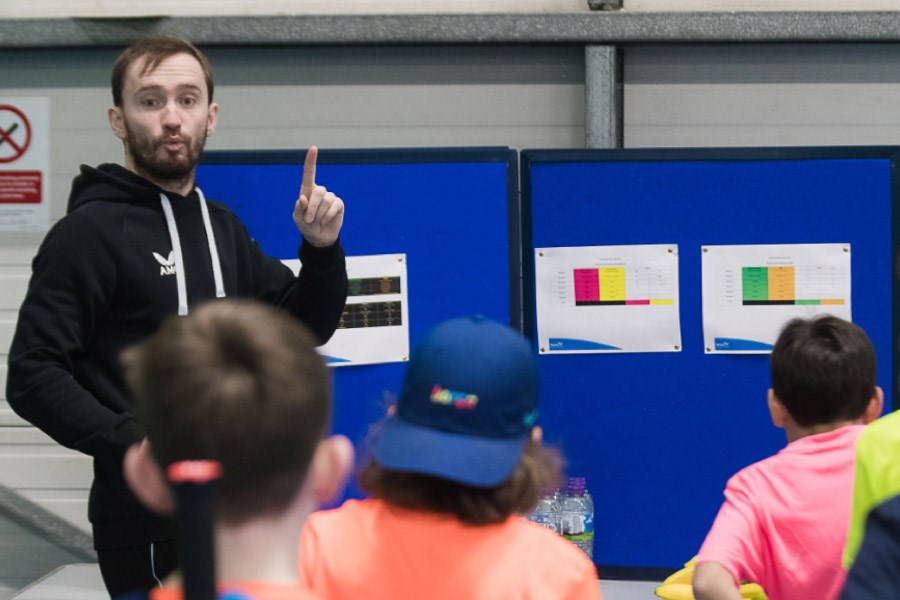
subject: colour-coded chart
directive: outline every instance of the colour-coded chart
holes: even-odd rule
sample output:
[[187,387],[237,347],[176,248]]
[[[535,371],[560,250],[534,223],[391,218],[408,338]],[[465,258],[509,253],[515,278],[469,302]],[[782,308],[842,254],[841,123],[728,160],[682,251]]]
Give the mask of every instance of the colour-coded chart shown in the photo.
[[593,268],[577,268],[573,270],[575,306],[622,305],[670,305],[675,301],[672,297],[672,269],[645,268],[641,269],[629,269],[623,266]]
[[632,352],[679,352],[681,348],[678,278],[678,246],[673,244],[556,247],[535,249],[535,285],[539,350],[543,353]]
[[[348,279],[348,298],[336,331],[328,343],[318,349],[330,366],[342,366],[404,361],[408,359],[409,348],[408,284],[405,253],[384,255],[348,256],[346,260]],[[286,264],[297,273],[300,267],[299,260],[285,260]]]
[[746,266],[721,269],[719,273],[719,295],[720,303],[727,306],[782,305],[843,305],[847,302],[845,281],[847,277],[845,270],[834,266],[792,266]]
[[403,324],[402,313],[402,304],[398,301],[392,302],[372,302],[352,304],[348,304],[342,314],[338,327],[340,329],[399,326]]
[[348,296],[382,295],[387,294],[397,294],[401,293],[401,282],[400,277],[372,277],[368,278],[357,278],[348,280]]
[[770,351],[782,327],[792,318],[807,318],[826,313],[851,321],[851,249],[848,243],[822,243],[818,244],[712,245],[701,246],[704,341],[705,353],[764,353]]

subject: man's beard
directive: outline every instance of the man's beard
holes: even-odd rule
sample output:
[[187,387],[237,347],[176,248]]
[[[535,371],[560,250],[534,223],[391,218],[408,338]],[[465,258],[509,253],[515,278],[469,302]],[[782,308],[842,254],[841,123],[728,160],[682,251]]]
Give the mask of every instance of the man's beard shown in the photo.
[[182,182],[192,176],[206,142],[206,134],[197,140],[192,137],[182,133],[177,136],[184,145],[185,154],[172,155],[164,151],[161,157],[159,150],[169,140],[170,136],[151,137],[139,138],[125,122],[126,136],[126,147],[135,168],[139,173],[146,175],[149,180],[156,182]]

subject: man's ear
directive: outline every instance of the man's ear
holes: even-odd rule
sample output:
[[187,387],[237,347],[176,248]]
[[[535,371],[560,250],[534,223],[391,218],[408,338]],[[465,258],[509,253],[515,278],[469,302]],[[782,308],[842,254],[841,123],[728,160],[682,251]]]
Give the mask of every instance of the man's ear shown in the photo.
[[217,117],[219,109],[219,105],[216,103],[211,103],[208,110],[206,133],[207,136],[212,136],[215,130],[217,122]]
[[122,108],[115,106],[111,106],[108,110],[108,118],[110,126],[114,134],[121,140],[125,140],[127,135]]
[[789,415],[787,411],[775,394],[773,389],[768,389],[768,407],[773,424],[777,427],[781,428],[785,428],[788,422]]
[[883,390],[879,386],[875,386],[875,391],[867,406],[863,419],[865,424],[867,424],[881,417],[883,408]]
[[343,490],[347,479],[351,471],[354,460],[354,451],[352,443],[345,436],[335,435],[322,440],[319,444],[310,467],[306,486],[310,491],[313,500],[319,504],[327,503],[338,497]]
[[163,471],[157,463],[151,452],[149,443],[146,439],[139,444],[132,445],[126,453],[123,466],[125,479],[135,496],[149,509],[155,512],[166,515],[174,513],[176,506],[174,496]]

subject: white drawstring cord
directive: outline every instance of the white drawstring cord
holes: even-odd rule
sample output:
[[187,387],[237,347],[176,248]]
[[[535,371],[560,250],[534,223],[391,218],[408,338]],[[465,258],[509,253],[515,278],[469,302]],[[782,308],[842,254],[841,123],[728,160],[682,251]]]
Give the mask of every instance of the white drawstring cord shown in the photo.
[[186,286],[183,261],[180,240],[170,201],[163,193],[160,193],[160,197],[167,224],[169,234],[173,249],[176,272],[176,278],[178,294],[178,315],[183,316],[188,314],[188,310]]
[[198,194],[199,198],[202,215],[206,231],[210,255],[214,276],[214,280],[216,288],[216,298],[222,298],[226,296],[224,288],[222,272],[213,230],[205,197],[201,189],[197,186],[196,190]]
[[150,560],[151,574],[154,579],[157,583],[160,588],[162,588],[162,583],[157,575],[155,567],[155,560],[154,543],[150,543]]
[[[160,193],[161,204],[165,215],[169,234],[172,245],[175,264],[178,295],[178,315],[183,316],[188,314],[186,283],[180,239],[170,201],[165,194]],[[196,188],[198,193],[201,211],[207,238],[213,272],[217,298],[226,297],[221,266],[209,213],[205,198],[200,188]]]

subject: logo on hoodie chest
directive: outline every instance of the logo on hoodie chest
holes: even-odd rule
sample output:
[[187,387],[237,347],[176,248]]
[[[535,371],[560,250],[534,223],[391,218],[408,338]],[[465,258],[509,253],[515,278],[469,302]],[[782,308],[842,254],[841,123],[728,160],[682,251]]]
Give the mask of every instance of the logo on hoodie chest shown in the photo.
[[176,273],[174,251],[170,251],[167,258],[165,258],[156,252],[152,253],[154,257],[160,266],[160,276],[175,275]]

